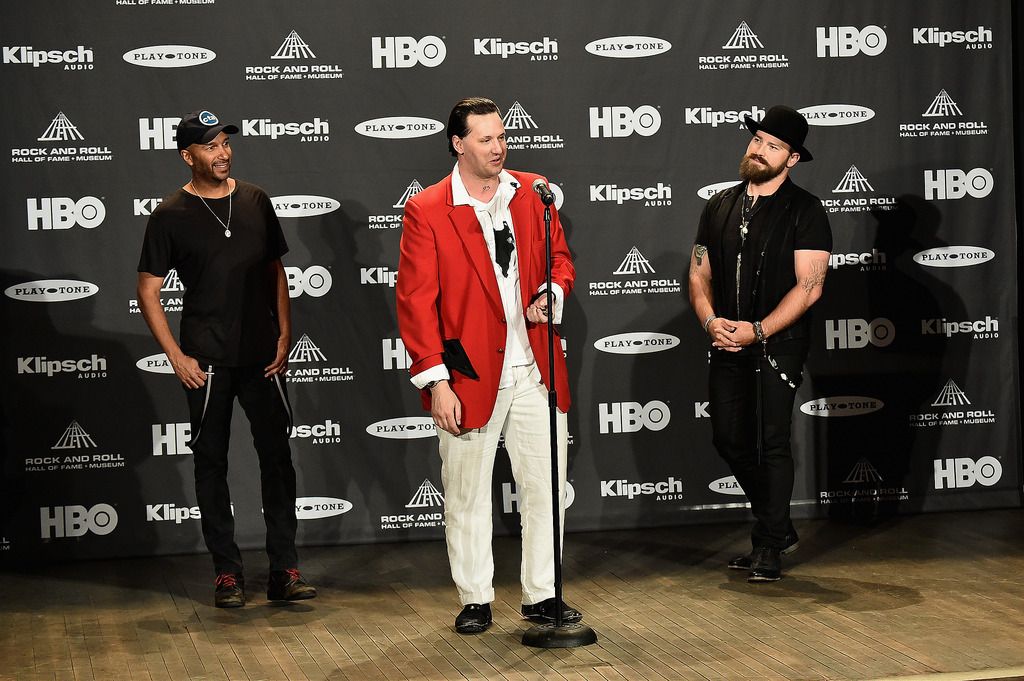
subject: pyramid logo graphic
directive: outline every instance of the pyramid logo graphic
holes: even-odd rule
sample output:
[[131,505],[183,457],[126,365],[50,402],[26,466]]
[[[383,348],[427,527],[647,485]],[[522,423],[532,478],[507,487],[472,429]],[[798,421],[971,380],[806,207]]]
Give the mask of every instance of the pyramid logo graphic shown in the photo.
[[943,88],[934,99],[929,107],[922,115],[924,117],[940,117],[963,116],[962,112],[955,101],[950,97]]
[[965,405],[970,405],[971,402],[966,395],[955,383],[951,378],[944,386],[936,399],[931,406],[942,407],[949,407]]
[[292,30],[285,39],[275,54],[270,59],[288,59],[315,58],[315,54],[310,50],[308,44],[303,41],[296,31]]
[[320,361],[326,361],[326,357],[312,341],[307,334],[303,334],[289,354],[288,361],[295,363],[300,363]]
[[874,191],[872,186],[859,170],[855,166],[851,165],[839,183],[833,191],[833,193],[843,193],[866,192]]
[[440,491],[427,479],[425,479],[406,506],[406,508],[424,508],[444,505],[444,498]]
[[77,128],[66,116],[63,112],[59,112],[41,136],[37,138],[37,141],[62,141],[83,140],[84,138]]
[[394,208],[404,208],[407,202],[411,197],[424,190],[422,186],[415,178],[408,186],[403,194],[396,204],[393,205]]
[[862,458],[855,465],[843,482],[850,484],[874,483],[883,481],[883,478],[874,466],[866,459]]
[[628,253],[617,269],[613,273],[617,275],[655,273],[654,269],[649,262],[638,249],[634,246]]
[[538,126],[517,100],[506,113],[502,121],[505,128],[509,130],[526,129],[536,129]]
[[741,21],[729,40],[726,44],[721,47],[724,49],[749,49],[764,48],[764,46],[745,21]]
[[178,275],[177,271],[174,269],[170,269],[164,279],[161,288],[161,292],[180,292],[186,290]]
[[76,420],[73,420],[55,445],[50,448],[54,450],[65,449],[96,448],[96,444],[88,433],[80,426]]

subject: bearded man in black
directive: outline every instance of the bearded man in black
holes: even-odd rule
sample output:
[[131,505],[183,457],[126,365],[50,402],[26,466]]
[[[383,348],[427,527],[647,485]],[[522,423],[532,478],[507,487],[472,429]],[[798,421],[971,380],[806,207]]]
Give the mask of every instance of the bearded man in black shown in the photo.
[[[221,124],[215,115],[205,110],[185,114],[176,130],[179,155],[191,170],[191,180],[160,203],[148,222],[138,270],[138,296],[141,313],[185,389],[190,414],[196,493],[206,545],[212,555],[216,575],[215,606],[240,608],[245,602],[242,559],[234,537],[234,524],[227,475],[231,413],[236,397],[248,417],[260,465],[263,513],[267,530],[266,547],[270,562],[267,596],[268,600],[298,600],[316,597],[316,590],[304,581],[297,567],[295,498],[297,485],[288,441],[292,422],[284,381],[290,338],[290,305],[286,277],[280,258],[288,249],[270,199],[258,186],[230,178],[232,152],[228,135],[238,133],[237,126]],[[173,267],[185,287],[179,344],[172,333],[159,297],[163,279]]]
[[746,116],[745,123],[753,135],[740,166],[741,183],[710,198],[702,214],[690,263],[689,290],[691,305],[712,342],[709,389],[714,444],[748,497],[756,523],[751,534],[753,550],[729,561],[729,568],[749,570],[748,582],[777,581],[781,576],[781,555],[796,550],[798,539],[789,515],[795,470],[790,445],[792,407],[809,345],[810,320],[806,313],[821,295],[832,244],[831,228],[820,200],[790,180],[790,171],[797,163],[813,160],[804,143],[809,125],[800,113],[786,106],[774,106],[759,123]]

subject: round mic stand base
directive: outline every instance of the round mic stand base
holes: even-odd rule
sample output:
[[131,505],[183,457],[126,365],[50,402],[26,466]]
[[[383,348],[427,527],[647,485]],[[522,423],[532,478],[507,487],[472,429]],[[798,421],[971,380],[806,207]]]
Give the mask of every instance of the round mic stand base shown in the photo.
[[557,648],[574,648],[593,644],[597,642],[597,636],[593,629],[584,624],[574,623],[565,623],[558,625],[551,623],[534,625],[524,633],[522,639],[522,644],[530,647],[550,649]]

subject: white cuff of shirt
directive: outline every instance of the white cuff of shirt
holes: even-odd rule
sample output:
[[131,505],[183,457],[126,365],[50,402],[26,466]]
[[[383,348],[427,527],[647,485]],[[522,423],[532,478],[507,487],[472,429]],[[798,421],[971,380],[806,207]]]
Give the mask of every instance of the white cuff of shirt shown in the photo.
[[[564,293],[560,286],[556,282],[551,283],[554,300],[554,315],[552,319],[554,324],[560,324],[562,319]],[[537,290],[537,294],[546,291],[546,284],[542,284]]]
[[450,380],[450,374],[446,366],[442,363],[425,370],[411,377],[411,381],[417,389],[421,389],[425,388],[427,384],[433,381]]

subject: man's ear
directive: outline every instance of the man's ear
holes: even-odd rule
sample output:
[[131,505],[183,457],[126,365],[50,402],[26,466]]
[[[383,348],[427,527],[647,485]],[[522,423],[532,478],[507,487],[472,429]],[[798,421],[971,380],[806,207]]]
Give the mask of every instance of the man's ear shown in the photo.
[[799,162],[800,156],[800,152],[792,152],[787,162],[786,167],[791,168],[795,166]]
[[190,167],[192,167],[194,162],[191,154],[188,149],[179,150],[179,153],[184,162]]
[[464,152],[462,139],[456,135],[452,135],[452,144],[457,154],[462,155]]

